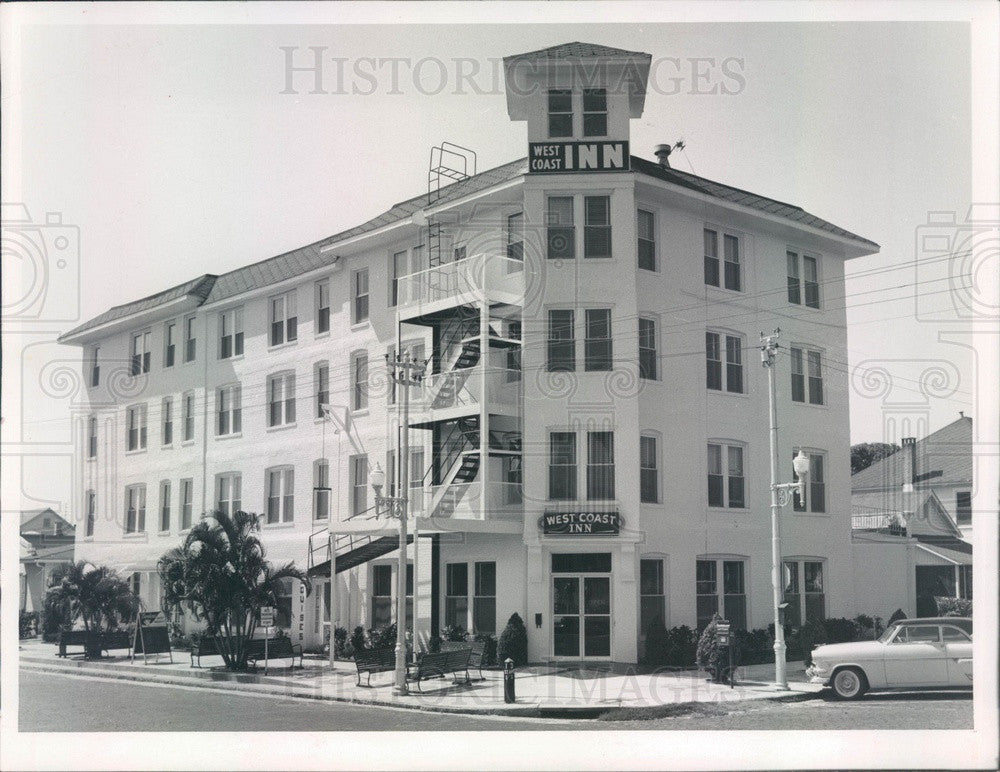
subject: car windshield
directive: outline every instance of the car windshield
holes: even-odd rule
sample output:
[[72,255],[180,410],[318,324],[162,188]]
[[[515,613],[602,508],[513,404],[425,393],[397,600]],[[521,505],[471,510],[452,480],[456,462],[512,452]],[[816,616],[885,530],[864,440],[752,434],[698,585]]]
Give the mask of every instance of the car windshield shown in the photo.
[[900,625],[897,622],[888,626],[878,639],[879,642],[883,643],[887,643],[888,641],[893,635]]

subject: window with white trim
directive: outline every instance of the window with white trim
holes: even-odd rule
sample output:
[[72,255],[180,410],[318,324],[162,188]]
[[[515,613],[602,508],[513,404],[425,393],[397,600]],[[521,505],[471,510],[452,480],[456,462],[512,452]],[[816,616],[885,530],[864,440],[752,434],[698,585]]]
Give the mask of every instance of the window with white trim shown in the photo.
[[507,232],[506,255],[508,259],[519,261],[524,261],[524,218],[523,211],[507,216]]
[[665,599],[664,567],[662,559],[640,559],[640,580],[639,585],[640,607],[640,639],[644,641],[654,623],[665,626],[666,621],[665,610],[666,606]]
[[[793,502],[794,511],[803,512],[826,513],[825,498],[825,454],[821,452],[810,452],[804,451],[809,458],[810,466],[807,483],[807,499],[804,503],[800,498],[797,489],[794,493]],[[798,482],[798,476],[793,472],[793,481]]]
[[328,461],[324,459],[319,459],[314,462],[313,468],[314,472],[314,483],[313,516],[314,520],[328,520],[330,515],[330,502],[331,498],[330,479],[330,466]]
[[972,506],[971,491],[958,491],[956,494],[956,524],[960,526],[965,525],[971,525],[972,521]]
[[576,498],[577,479],[576,434],[572,432],[550,432],[549,477],[549,500],[572,500]]
[[273,375],[268,378],[268,426],[273,427],[294,424],[296,419],[295,394],[295,372],[285,372]]
[[792,346],[790,349],[792,400],[796,402],[807,402],[813,405],[824,405],[824,396],[822,370],[822,357],[821,352]]
[[588,453],[587,462],[587,499],[592,501],[597,500],[614,500],[615,493],[614,435],[612,431],[591,431],[586,434],[588,441],[587,449]]
[[367,511],[368,466],[368,455],[355,455],[350,458],[351,488],[351,516],[361,515]]
[[[746,629],[747,616],[746,603],[746,565],[743,559],[709,559],[696,560],[696,624],[699,631],[708,625],[714,614],[721,611],[722,616],[729,621],[734,629]],[[722,582],[718,581],[721,574]]]
[[128,451],[143,450],[147,447],[147,407],[145,403],[132,406],[127,409],[127,447]]
[[294,290],[270,298],[270,346],[276,346],[297,340],[297,323],[296,294]]
[[658,376],[658,353],[656,319],[639,317],[638,323],[639,377],[645,379],[656,380]]
[[548,372],[567,371],[571,372],[575,370],[575,348],[574,311],[569,309],[550,309],[548,314],[547,357],[546,368]]
[[216,483],[215,487],[216,495],[215,506],[218,511],[233,515],[242,509],[241,490],[241,474],[237,472],[229,472],[216,475]]
[[330,376],[329,365],[327,361],[322,361],[316,364],[315,373],[316,395],[316,410],[315,414],[317,418],[324,418],[324,406],[329,406],[330,402]]
[[184,362],[186,363],[195,361],[196,356],[197,342],[195,326],[196,317],[193,315],[185,318],[184,323],[185,346],[184,355]]
[[241,433],[242,428],[241,415],[241,386],[236,384],[220,387],[216,393],[217,416],[216,425],[216,436],[223,436]]
[[91,387],[95,387],[99,386],[100,380],[100,346],[95,345],[91,348],[90,357],[90,383]]
[[546,219],[547,259],[575,259],[575,249],[574,200],[572,196],[547,197]]
[[548,123],[549,138],[560,138],[573,137],[573,121],[572,92],[567,89],[549,89],[547,93]]
[[358,324],[367,321],[369,317],[369,272],[367,268],[363,268],[353,272],[352,277],[352,324]]
[[613,349],[611,319],[611,309],[585,309],[585,371],[612,371],[613,357]]
[[468,564],[464,562],[459,563],[446,563],[445,627],[457,627],[467,631],[468,623]]
[[823,577],[824,563],[820,560],[784,560],[783,565],[783,574],[784,600],[788,605],[785,611],[785,622],[794,627],[798,627],[805,622],[821,622],[826,618],[825,597]]
[[180,499],[179,503],[180,513],[180,522],[181,530],[186,530],[190,528],[192,524],[193,512],[193,479],[187,478],[180,480]]
[[170,531],[171,523],[171,484],[169,480],[165,480],[160,482],[160,516],[159,531],[163,533]]
[[234,308],[219,314],[219,331],[220,335],[219,358],[226,359],[243,355],[244,351],[243,308]]
[[818,309],[820,305],[819,280],[818,273],[818,261],[816,257],[802,254],[788,249],[786,253],[787,275],[787,288],[788,302]]
[[638,241],[637,245],[638,267],[643,270],[656,271],[655,217],[651,211],[639,209],[637,213],[637,223]]
[[170,446],[173,442],[173,428],[174,424],[173,401],[173,397],[163,397],[161,404],[161,444],[164,446]]
[[132,334],[131,353],[131,375],[135,376],[150,372],[151,366],[151,355],[150,351],[151,333],[149,330]]
[[125,517],[125,533],[139,533],[145,531],[146,489],[145,483],[127,486],[125,490],[125,502],[126,506]]
[[331,317],[330,284],[329,280],[322,280],[315,283],[316,319],[316,334],[322,334],[330,331]]
[[352,355],[350,368],[352,388],[352,410],[363,410],[368,408],[368,352],[357,352]]
[[481,561],[474,563],[473,625],[471,633],[476,634],[496,632],[496,561]]
[[640,438],[640,503],[659,503],[659,479],[658,460],[657,437],[643,434]]
[[600,137],[607,136],[608,111],[607,104],[607,90],[602,88],[595,89],[584,89],[582,96],[583,118],[583,137]]
[[[738,236],[709,228],[704,228],[704,283],[708,285],[735,291],[742,291],[742,272],[740,258],[740,241]],[[722,243],[722,253],[720,256],[720,234]]]
[[391,625],[393,614],[392,598],[393,590],[392,576],[393,570],[392,564],[377,564],[372,566],[371,578],[372,582],[372,630]]
[[741,445],[717,443],[709,443],[707,447],[708,477],[708,503],[710,507],[731,508],[745,508],[744,449]]
[[294,469],[290,467],[269,468],[266,472],[266,523],[271,524],[292,522],[294,518]]
[[610,217],[610,196],[584,196],[584,258],[612,258],[612,231]]
[[176,321],[172,320],[165,323],[164,330],[164,366],[167,368],[174,366],[176,358],[176,349],[177,327]]
[[742,354],[743,344],[741,337],[718,332],[706,331],[706,387],[711,390],[735,393],[743,393],[744,387]]
[[183,441],[187,442],[194,440],[195,418],[194,401],[195,397],[194,392],[187,392],[182,395],[183,411]]

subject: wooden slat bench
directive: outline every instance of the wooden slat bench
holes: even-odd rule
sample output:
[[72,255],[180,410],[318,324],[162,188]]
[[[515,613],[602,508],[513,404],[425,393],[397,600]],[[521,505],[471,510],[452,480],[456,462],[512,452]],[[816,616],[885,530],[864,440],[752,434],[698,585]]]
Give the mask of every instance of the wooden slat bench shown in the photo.
[[89,634],[86,630],[63,630],[59,632],[58,641],[58,657],[67,657],[67,646],[79,646],[83,648],[85,653],[86,644]]
[[[370,678],[372,673],[389,672],[395,670],[395,649],[390,647],[376,649],[358,650],[354,651],[354,660],[357,670],[358,686],[366,685],[371,688]],[[362,685],[361,680],[362,673],[367,673],[368,683]]]
[[291,659],[290,667],[295,667],[295,657],[299,659],[299,668],[303,668],[302,655],[302,649],[300,645],[292,643],[291,639],[286,637],[268,639],[265,659],[265,639],[252,639],[247,642],[247,661],[255,665],[260,660],[265,660],[265,669],[269,660],[278,659]]
[[483,657],[485,649],[485,643],[482,641],[462,642],[450,641],[443,641],[441,644],[441,651],[452,651],[465,649],[471,647],[471,652],[469,662],[469,669],[478,669],[480,680],[485,680],[482,671]]
[[435,652],[423,652],[418,658],[412,673],[409,678],[417,683],[418,691],[422,691],[420,684],[423,679],[434,676],[442,677],[449,673],[457,674],[461,672],[465,673],[466,683],[471,683],[471,678],[468,671],[472,652],[472,648],[466,644],[465,648]]
[[[60,631],[58,638],[58,656],[67,657],[67,646],[78,646],[83,648],[82,653],[86,654],[86,645],[88,638],[95,635],[84,630],[71,630],[67,631]],[[103,632],[100,636],[102,651],[108,652],[114,649],[132,649],[132,635],[129,631],[121,630]]]

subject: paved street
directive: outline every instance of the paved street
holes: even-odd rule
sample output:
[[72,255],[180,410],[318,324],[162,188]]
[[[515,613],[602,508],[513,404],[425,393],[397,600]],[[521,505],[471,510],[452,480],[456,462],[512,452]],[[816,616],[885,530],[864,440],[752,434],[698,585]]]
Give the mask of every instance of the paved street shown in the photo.
[[972,727],[972,701],[970,692],[934,692],[866,695],[859,703],[843,703],[822,698],[795,703],[749,702],[722,707],[711,704],[699,705],[695,713],[647,720],[612,721],[588,719],[525,719],[458,715],[274,697],[261,697],[189,687],[163,686],[21,670],[20,725],[21,731],[251,731],[267,727],[270,731],[333,730],[448,730],[452,731],[545,730],[582,730],[833,729],[963,729]]

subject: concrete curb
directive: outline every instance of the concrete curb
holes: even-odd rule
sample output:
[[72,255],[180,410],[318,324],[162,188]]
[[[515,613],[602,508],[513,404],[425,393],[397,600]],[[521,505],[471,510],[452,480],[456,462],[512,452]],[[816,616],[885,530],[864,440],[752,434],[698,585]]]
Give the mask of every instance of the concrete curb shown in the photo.
[[[653,712],[692,709],[705,704],[720,705],[714,701],[691,701],[640,706],[622,705],[563,704],[546,700],[535,700],[514,705],[479,708],[400,702],[377,697],[361,699],[351,696],[320,693],[303,685],[299,687],[284,680],[261,675],[202,670],[171,672],[144,671],[137,666],[75,660],[28,657],[21,656],[19,666],[23,669],[41,672],[89,676],[97,678],[240,692],[247,694],[335,702],[363,706],[388,707],[446,714],[504,716],[524,718],[543,718],[551,714],[590,716],[620,711]],[[820,693],[790,691],[727,703],[732,706],[761,702],[795,702],[818,698]],[[753,681],[744,685],[758,685]]]

